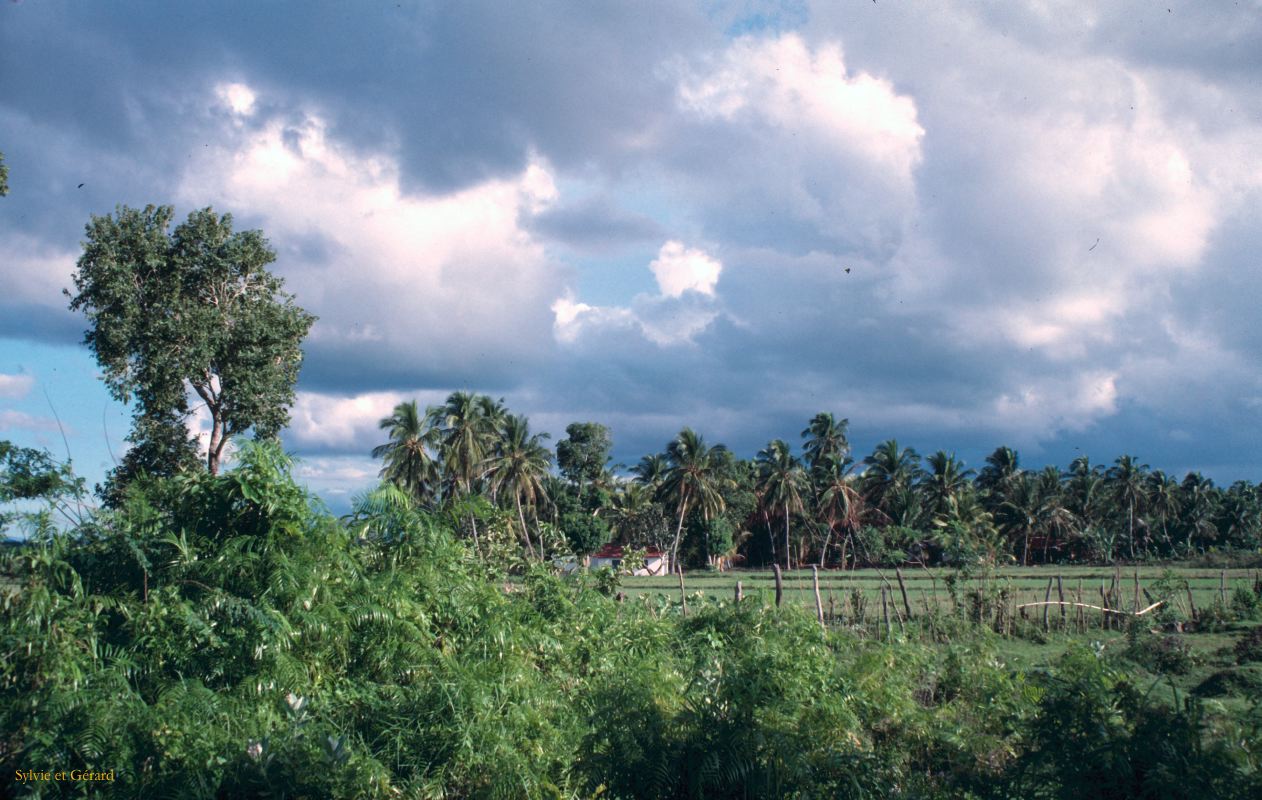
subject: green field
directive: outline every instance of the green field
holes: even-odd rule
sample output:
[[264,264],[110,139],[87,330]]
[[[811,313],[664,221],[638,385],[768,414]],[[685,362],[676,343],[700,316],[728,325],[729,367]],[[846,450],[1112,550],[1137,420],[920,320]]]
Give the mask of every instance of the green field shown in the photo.
[[[1051,600],[1057,600],[1057,576],[1069,602],[1076,600],[1080,584],[1084,603],[1101,606],[1101,588],[1108,592],[1117,576],[1119,583],[1112,606],[1133,611],[1137,575],[1140,589],[1140,607],[1145,609],[1158,594],[1163,579],[1185,580],[1203,623],[1176,634],[1171,623],[1191,620],[1186,591],[1176,592],[1169,610],[1147,616],[1139,631],[1145,647],[1156,647],[1163,638],[1177,639],[1190,655],[1183,670],[1135,667],[1138,680],[1166,686],[1167,699],[1178,701],[1179,692],[1214,699],[1224,709],[1247,709],[1257,687],[1262,687],[1262,666],[1238,664],[1232,646],[1257,623],[1235,619],[1228,612],[1211,623],[1207,618],[1230,604],[1236,587],[1252,589],[1259,576],[1256,570],[1157,566],[1130,567],[1076,566],[1072,567],[1011,567],[997,570],[986,578],[992,589],[1006,588],[1010,593],[1008,607],[1014,621],[1005,630],[1007,635],[989,634],[996,653],[1009,668],[1022,671],[1050,668],[1075,642],[1115,653],[1126,652],[1136,632],[1127,632],[1126,616],[1106,615],[1113,624],[1103,625],[1098,611],[1069,609],[1063,619],[1058,606],[1049,606],[1045,624],[1042,606],[1026,608],[1024,614],[1014,606],[1045,600],[1051,578]],[[912,619],[899,621],[906,616],[896,570],[819,571],[821,606],[829,626],[879,638],[886,635],[939,642],[968,641],[981,632],[977,627],[944,625],[953,607],[947,585],[948,569],[907,568],[902,572]],[[706,601],[732,602],[738,581],[748,601],[774,603],[774,576],[770,570],[717,573],[700,572],[685,574],[685,588],[690,604]],[[679,603],[678,575],[656,577],[623,577],[621,587],[629,602]],[[815,613],[812,571],[798,569],[783,576],[784,601]],[[882,585],[887,586],[891,628],[885,628],[880,602]],[[981,586],[982,578],[961,579],[958,592],[963,596]],[[855,590],[861,592],[865,608],[858,616],[853,606]]]
[[[1107,566],[1004,567],[991,573],[990,580],[1009,588],[1017,604],[1044,601],[1051,579],[1051,599],[1058,599],[1056,581],[1058,576],[1067,601],[1075,601],[1081,589],[1083,603],[1100,605],[1100,588],[1109,589],[1116,575],[1120,578],[1119,593],[1126,610],[1132,608],[1136,575],[1140,586],[1141,608],[1148,606],[1145,591],[1153,595],[1156,582],[1169,573],[1186,581],[1198,609],[1211,605],[1221,594],[1224,583],[1228,603],[1235,587],[1252,588],[1259,575],[1256,570],[1153,566],[1115,568]],[[879,604],[882,585],[888,586],[900,609],[903,603],[895,569],[819,570],[820,595],[826,611],[831,597],[834,610],[839,613],[855,589],[860,590],[869,604]],[[690,597],[698,592],[715,599],[732,599],[737,582],[741,583],[745,596],[774,595],[774,579],[771,570],[740,570],[725,572],[686,572],[685,588]],[[949,605],[948,580],[950,569],[910,567],[901,571],[913,617],[935,607],[945,610]],[[679,584],[677,575],[622,578],[623,591],[630,597],[660,594],[678,598]],[[783,576],[784,602],[814,607],[812,570],[790,570]],[[1185,593],[1175,597],[1176,611],[1185,617],[1190,615]],[[979,585],[980,578],[972,578],[960,584],[965,588]]]

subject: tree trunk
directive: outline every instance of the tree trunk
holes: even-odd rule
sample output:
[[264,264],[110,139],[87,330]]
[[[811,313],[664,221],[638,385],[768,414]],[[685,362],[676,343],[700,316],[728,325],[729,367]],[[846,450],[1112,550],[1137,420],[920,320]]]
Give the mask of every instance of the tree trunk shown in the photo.
[[677,570],[682,574],[682,568],[678,562],[678,551],[682,530],[682,526],[686,510],[687,496],[687,490],[685,488],[681,502],[679,519],[671,553],[671,568]]
[[[522,529],[523,536],[527,545],[528,551],[531,558],[535,558],[534,550],[525,521],[522,506],[520,500],[520,496],[514,492],[514,498],[518,514]],[[539,556],[542,558],[542,551]]]
[[825,565],[827,549],[830,543],[833,532],[833,526],[830,522],[825,541],[821,550],[819,562],[819,567],[823,568]]
[[789,510],[786,502],[784,505],[785,521],[785,541],[786,571],[791,570],[790,550],[789,533],[790,535],[789,514]]

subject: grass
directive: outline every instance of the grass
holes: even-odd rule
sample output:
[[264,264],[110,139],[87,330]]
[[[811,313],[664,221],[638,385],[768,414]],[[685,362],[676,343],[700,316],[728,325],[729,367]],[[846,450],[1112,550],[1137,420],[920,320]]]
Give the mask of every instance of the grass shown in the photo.
[[[1099,606],[1100,587],[1108,588],[1114,577],[1114,568],[1106,566],[1039,566],[1035,567],[1005,567],[995,571],[994,579],[1010,589],[1018,603],[1044,601],[1050,578],[1053,582],[1050,599],[1057,600],[1056,577],[1060,577],[1067,600],[1075,600],[1081,584],[1082,602]],[[831,595],[836,606],[857,589],[864,593],[870,607],[878,605],[882,586],[887,584],[901,606],[897,577],[894,570],[865,569],[848,571],[821,570],[819,574],[820,592],[826,606]],[[739,570],[727,572],[691,572],[685,574],[685,588],[690,595],[698,592],[717,599],[731,599],[739,580],[746,596],[761,593],[774,594],[774,579],[771,570]],[[1206,607],[1219,598],[1223,570],[1205,568],[1142,566],[1138,568],[1142,607],[1149,605],[1141,590],[1152,591],[1154,583],[1169,572],[1187,581],[1197,608]],[[949,602],[947,583],[948,570],[916,567],[903,570],[904,584],[914,615],[932,607],[947,609]],[[630,597],[661,594],[677,597],[679,589],[678,576],[623,577],[622,589]],[[783,581],[785,602],[814,606],[811,570],[794,570],[785,573]],[[1225,570],[1227,599],[1236,586],[1252,587],[1257,576],[1254,569]],[[1121,571],[1121,597],[1128,608],[1133,604],[1136,567],[1123,567]],[[1174,598],[1186,617],[1186,596]]]
[[[1100,613],[1088,610],[1084,616],[1085,630],[1078,629],[1075,612],[1070,610],[1063,628],[1057,606],[1049,607],[1050,631],[1042,628],[1042,607],[1028,608],[1014,635],[994,638],[998,655],[1012,669],[1035,670],[1051,665],[1074,644],[1100,648],[1131,659],[1136,682],[1173,700],[1194,694],[1233,711],[1245,708],[1262,692],[1262,664],[1237,665],[1232,646],[1256,624],[1249,621],[1220,621],[1215,627],[1178,634],[1162,629],[1156,614],[1146,618],[1138,633],[1141,643],[1132,651],[1126,631],[1100,627]],[[859,590],[866,602],[866,631],[880,635],[880,594],[882,586],[889,586],[892,615],[902,611],[903,603],[895,570],[866,569],[851,571],[819,571],[819,585],[824,612],[834,626],[855,626],[851,593]],[[1144,590],[1155,594],[1157,581],[1172,575],[1187,582],[1199,612],[1219,603],[1225,574],[1227,603],[1236,587],[1252,588],[1259,575],[1253,570],[1166,566],[1122,567],[1119,594],[1124,609],[1133,608],[1137,573],[1142,607],[1150,605]],[[1114,582],[1115,569],[1105,566],[1040,566],[1000,568],[988,579],[1010,591],[1016,604],[1043,601],[1052,579],[1051,599],[1057,599],[1055,577],[1060,576],[1067,600],[1075,600],[1081,583],[1084,602],[1100,606],[1100,590]],[[950,629],[925,631],[926,620],[949,618],[952,606],[947,586],[948,569],[907,568],[902,573],[913,620],[907,635],[926,634],[935,641],[951,640]],[[700,594],[715,600],[732,601],[738,581],[746,597],[774,601],[774,573],[764,571],[698,572],[685,574],[685,589],[691,599]],[[673,602],[680,596],[678,575],[622,578],[621,589],[629,599],[660,597]],[[811,570],[795,570],[784,575],[784,602],[815,610]],[[1189,655],[1181,670],[1170,670],[1149,662],[1148,653],[1172,634]],[[1174,596],[1172,619],[1190,619],[1185,592]],[[977,578],[962,582],[961,595],[981,584]]]

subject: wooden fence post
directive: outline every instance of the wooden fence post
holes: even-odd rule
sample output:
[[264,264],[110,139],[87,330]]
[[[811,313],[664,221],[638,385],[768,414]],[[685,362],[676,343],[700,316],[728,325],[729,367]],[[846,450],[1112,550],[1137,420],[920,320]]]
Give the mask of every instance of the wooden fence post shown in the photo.
[[1056,586],[1059,600],[1061,604],[1060,607],[1061,625],[1062,629],[1067,629],[1067,610],[1065,604],[1065,596],[1063,586],[1063,581],[1062,577],[1059,573],[1056,577]]
[[882,614],[887,636],[887,639],[892,637],[892,630],[887,599],[887,587],[883,584],[881,588],[881,596]]
[[681,595],[682,615],[687,617],[688,610],[683,571],[681,568],[678,572],[679,587]]
[[775,603],[777,607],[781,607],[783,600],[783,581],[781,569],[778,564],[773,564],[773,568],[775,587]]
[[743,599],[743,586],[742,581],[738,580],[736,583],[734,593],[734,598],[736,603],[740,603]]
[[818,567],[812,564],[812,570],[813,588],[817,617],[821,627],[825,627],[824,617],[819,585]]
[[1050,630],[1049,615],[1050,606],[1049,606],[1052,587],[1053,585],[1053,579],[1049,577],[1045,592],[1042,619],[1042,623],[1045,631]]
[[896,576],[900,590],[905,613],[907,621],[911,619],[912,615],[904,580],[900,567],[896,567]]
[[1227,604],[1227,592],[1226,571],[1225,569],[1220,572],[1220,600],[1223,607],[1226,608]]

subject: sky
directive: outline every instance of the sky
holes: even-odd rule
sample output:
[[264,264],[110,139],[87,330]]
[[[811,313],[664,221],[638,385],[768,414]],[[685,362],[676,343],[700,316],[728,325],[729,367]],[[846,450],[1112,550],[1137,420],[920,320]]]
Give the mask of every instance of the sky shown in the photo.
[[315,315],[285,445],[299,460],[298,475],[337,509],[376,479],[377,422],[403,399],[435,404],[455,389],[490,393],[558,439],[573,420],[609,425],[618,462],[660,450],[685,425],[749,458],[774,437],[793,441],[819,410],[846,418],[859,457],[890,437],[925,454],[944,448],[976,467],[999,444],[1017,448],[1026,467],[1129,455],[1176,475],[1196,469],[1221,483],[1262,480],[1262,269],[1262,3],[1140,2],[669,2],[135,3],[79,4],[25,0],[0,4],[0,148],[10,169],[10,196],[0,199],[0,437],[65,455],[93,483],[125,452],[130,411],[108,398],[66,297],[89,217],[152,203],[232,213],[238,229],[261,228],[279,255],[272,269]]

